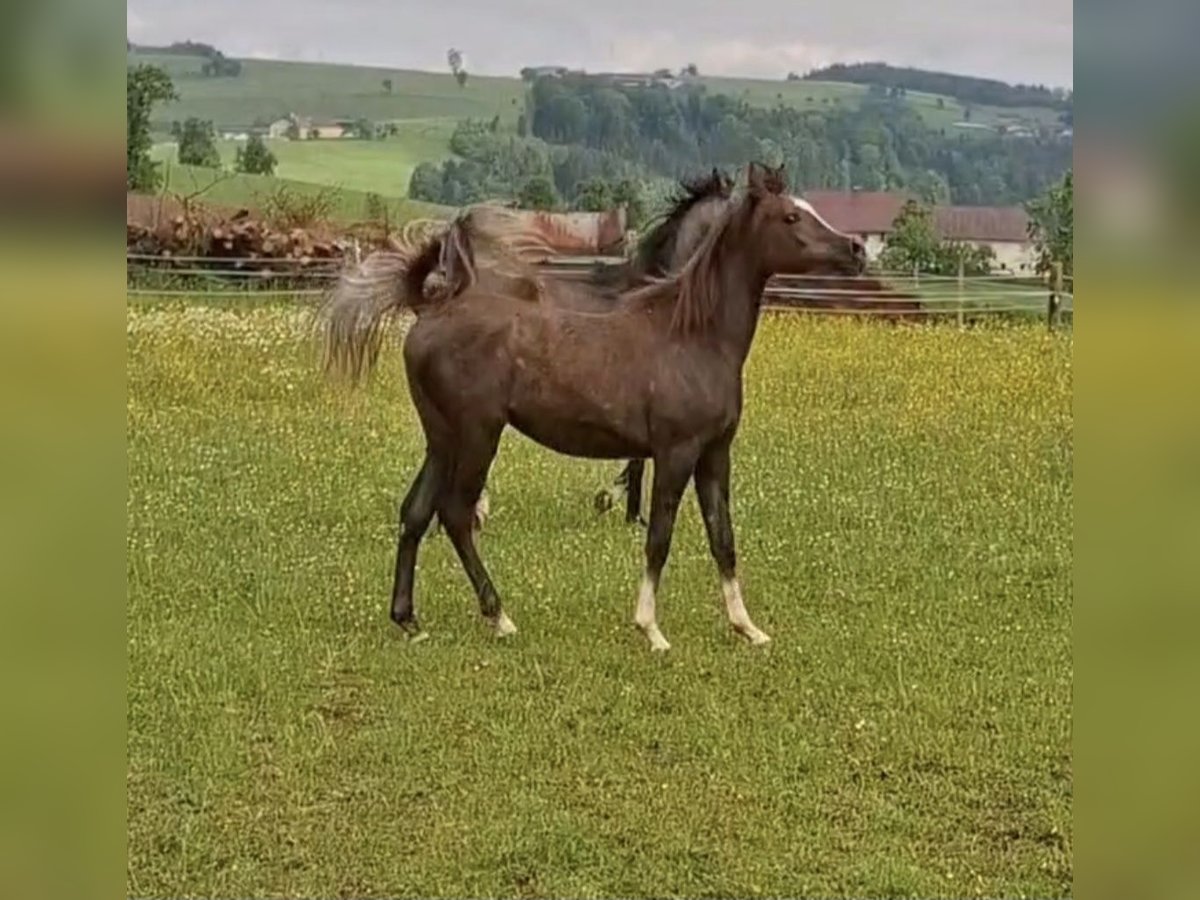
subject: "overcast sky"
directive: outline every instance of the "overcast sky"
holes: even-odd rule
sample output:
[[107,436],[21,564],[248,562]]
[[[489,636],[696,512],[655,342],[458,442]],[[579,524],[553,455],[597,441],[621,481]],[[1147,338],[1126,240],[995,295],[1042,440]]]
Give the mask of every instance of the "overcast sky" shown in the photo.
[[832,62],[876,60],[1020,82],[1072,87],[1073,0],[715,0],[422,0],[203,0],[128,0],[128,37],[135,42],[157,44],[188,39],[211,43],[230,56],[294,59],[444,71],[446,49],[453,45],[463,52],[469,72],[512,75],[525,65],[562,64],[594,71],[675,68],[694,61],[703,73],[775,78]]

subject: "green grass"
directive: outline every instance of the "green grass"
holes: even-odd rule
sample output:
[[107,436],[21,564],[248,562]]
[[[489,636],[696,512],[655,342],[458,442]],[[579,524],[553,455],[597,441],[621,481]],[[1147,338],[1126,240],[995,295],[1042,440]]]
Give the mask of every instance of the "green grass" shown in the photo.
[[[710,92],[731,94],[759,106],[774,106],[779,103],[804,109],[821,110],[837,103],[850,107],[857,107],[868,92],[865,85],[837,82],[718,78],[701,78]],[[964,119],[964,107],[957,99],[933,94],[909,91],[906,102],[914,107],[930,127],[957,131],[953,124]],[[1010,108],[983,106],[972,106],[971,121],[982,124],[1055,123],[1057,119],[1055,111],[1038,108]],[[962,129],[963,134],[973,133],[968,129]]]
[[1070,896],[1072,868],[1071,633],[1071,337],[1035,327],[888,327],[853,321],[766,317],[748,367],[745,418],[734,452],[733,509],[749,610],[775,643],[756,651],[729,634],[693,498],[683,507],[660,599],[660,621],[674,649],[653,657],[631,623],[643,535],[591,510],[592,493],[614,477],[618,464],[564,459],[509,434],[490,478],[492,510],[481,551],[521,633],[505,644],[490,638],[446,537],[432,537],[421,550],[417,605],[432,639],[411,646],[386,621],[398,498],[415,472],[423,445],[394,344],[371,386],[357,394],[324,384],[315,373],[300,314],[277,307],[234,310],[166,304],[131,308],[128,325],[128,893],[138,896]]
[[[366,141],[349,139],[292,141],[285,139],[269,139],[267,144],[278,160],[275,176],[289,180],[329,185],[399,197],[406,197],[413,169],[422,161],[438,162],[450,156],[448,141],[456,122],[447,119],[405,121],[397,124],[401,133],[385,140]],[[155,146],[152,155],[157,160],[175,160],[178,156],[175,142],[163,142]],[[232,167],[239,141],[219,141],[218,146],[224,166]]]
[[[366,118],[372,121],[432,118],[491,118],[498,114],[505,123],[514,123],[523,105],[524,85],[519,78],[472,76],[462,88],[450,74],[330,64],[244,59],[241,75],[235,78],[209,78],[199,75],[200,58],[158,56],[134,52],[129,57],[130,63],[168,61],[180,101],[156,107],[154,122],[161,127],[190,116],[211,120],[221,129],[246,128],[258,121],[277,119],[291,112],[318,118]],[[393,92],[387,93],[381,83],[386,78],[393,79]]]
[[[173,120],[193,116],[213,120],[219,128],[249,127],[257,119],[274,119],[291,112],[320,117],[368,118],[374,121],[420,118],[490,118],[495,115],[511,126],[523,108],[525,85],[519,78],[472,76],[461,89],[450,74],[384,69],[338,64],[246,60],[239,78],[206,78],[199,74],[202,59],[134,52],[129,59],[164,65],[175,79],[181,101],[155,108],[155,123],[163,129]],[[779,102],[803,108],[822,109],[836,101],[856,107],[868,91],[865,85],[834,82],[701,77],[710,92],[744,97],[751,104],[772,106]],[[910,91],[907,98],[931,127],[951,129],[964,115],[960,101],[938,95]],[[1056,123],[1056,113],[1048,109],[974,106],[971,120],[981,124]],[[380,85],[385,77],[393,79],[393,93],[389,96]]]
[[[197,199],[202,203],[230,206],[244,206],[261,209],[263,201],[282,188],[299,195],[309,196],[323,193],[332,197],[334,202],[331,218],[338,222],[351,223],[366,219],[367,191],[339,187],[335,184],[323,184],[276,177],[235,173],[173,163],[168,163],[164,170],[163,192],[184,196],[203,190]],[[447,208],[434,204],[381,194],[395,223],[415,218],[445,216]]]

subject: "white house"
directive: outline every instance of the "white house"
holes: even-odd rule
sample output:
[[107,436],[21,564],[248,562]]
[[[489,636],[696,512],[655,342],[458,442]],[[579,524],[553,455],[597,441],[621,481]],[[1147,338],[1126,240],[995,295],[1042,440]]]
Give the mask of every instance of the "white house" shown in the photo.
[[[934,206],[933,211],[935,229],[941,238],[990,247],[995,255],[995,269],[1018,274],[1033,274],[1036,255],[1027,233],[1028,217],[1021,207]],[[817,190],[804,193],[804,197],[833,227],[863,239],[870,260],[876,260],[884,248],[893,223],[907,201],[916,198],[904,192],[838,191]]]

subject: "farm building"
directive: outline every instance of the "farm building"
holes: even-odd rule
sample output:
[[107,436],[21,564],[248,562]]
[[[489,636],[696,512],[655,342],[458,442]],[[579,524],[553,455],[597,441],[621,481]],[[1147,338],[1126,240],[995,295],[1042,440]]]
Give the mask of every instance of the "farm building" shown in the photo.
[[[934,206],[933,211],[935,229],[941,238],[991,247],[997,269],[1017,273],[1028,273],[1034,270],[1035,253],[1027,233],[1028,215],[1019,207]],[[864,240],[870,260],[878,259],[895,220],[906,202],[916,198],[904,192],[838,191],[810,191],[803,196],[836,228]]]
[[350,123],[342,121],[317,120],[293,113],[269,123],[266,135],[271,138],[280,138],[295,137],[300,140],[315,139],[339,139],[347,136],[350,132]]

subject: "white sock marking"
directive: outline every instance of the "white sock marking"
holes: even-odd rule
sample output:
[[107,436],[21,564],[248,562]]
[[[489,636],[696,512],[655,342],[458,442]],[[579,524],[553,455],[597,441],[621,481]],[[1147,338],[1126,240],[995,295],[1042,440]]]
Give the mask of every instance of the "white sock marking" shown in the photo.
[[647,573],[640,584],[635,615],[635,622],[647,637],[653,651],[666,651],[671,647],[661,632],[656,621],[656,594],[653,580]]
[[746,637],[754,645],[761,645],[770,642],[770,637],[753,624],[745,607],[739,580],[734,578],[722,581],[722,590],[729,620],[734,630]]
[[503,610],[491,622],[496,637],[501,638],[515,634],[518,631],[516,626]]

